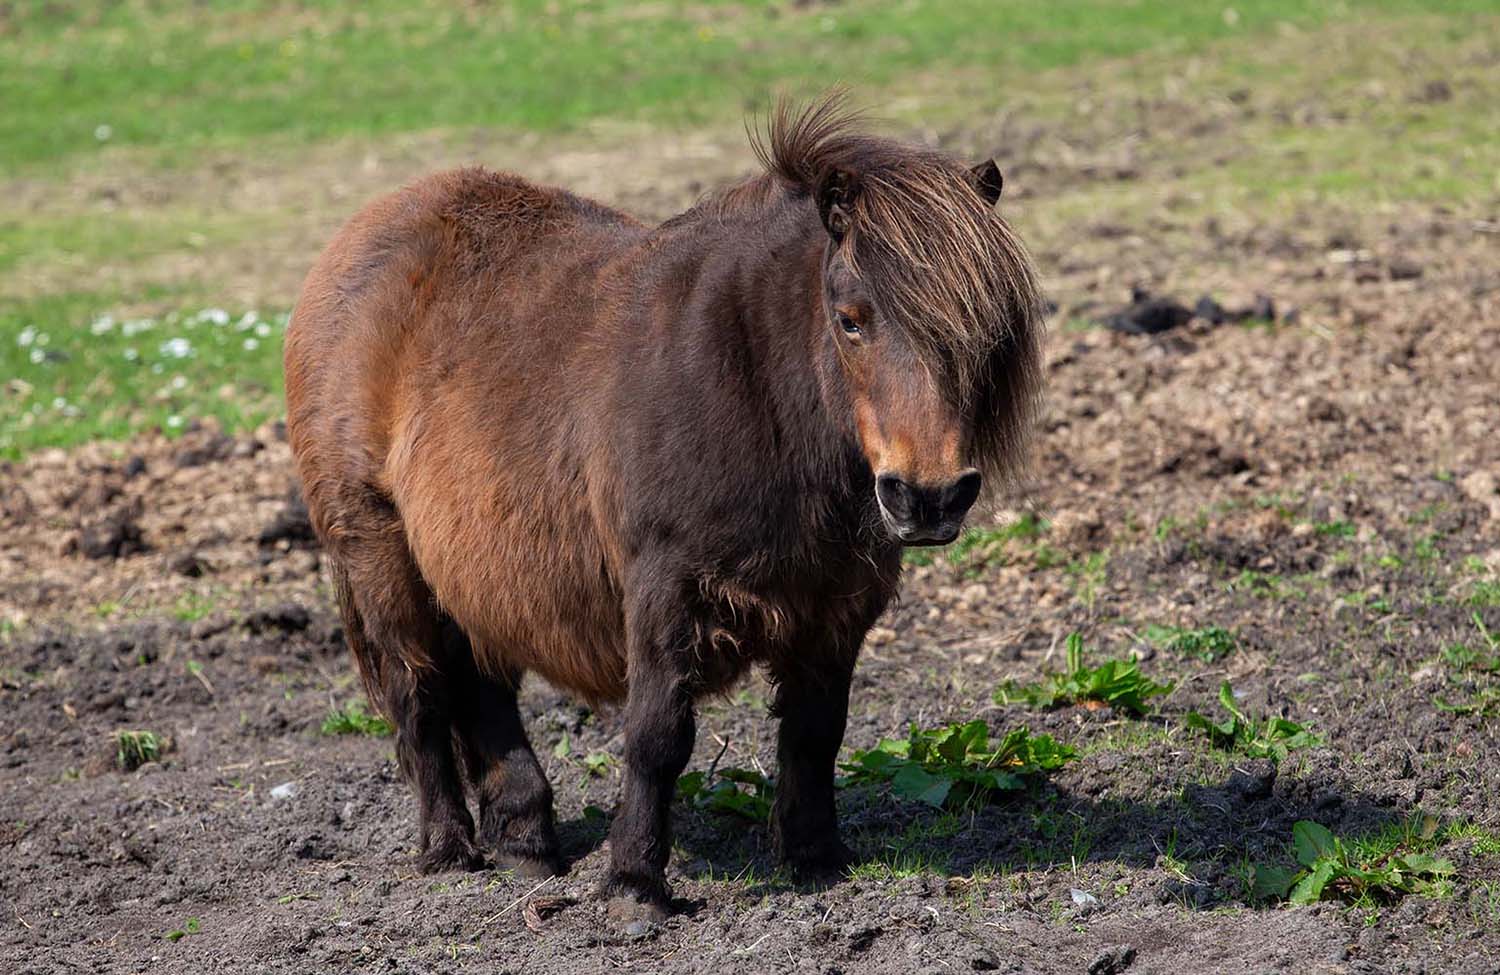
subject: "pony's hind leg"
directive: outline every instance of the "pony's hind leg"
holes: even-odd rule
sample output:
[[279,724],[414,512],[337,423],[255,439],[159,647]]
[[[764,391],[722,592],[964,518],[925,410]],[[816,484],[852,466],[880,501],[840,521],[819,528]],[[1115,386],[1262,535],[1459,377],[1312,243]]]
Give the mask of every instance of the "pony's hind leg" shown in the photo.
[[518,710],[517,693],[521,675],[518,671],[497,680],[478,673],[467,641],[450,621],[446,638],[455,674],[463,675],[454,681],[455,727],[470,781],[479,801],[479,843],[495,854],[499,866],[513,869],[522,876],[541,877],[561,874],[564,870],[555,829],[552,791],[528,739]]
[[373,704],[395,723],[397,758],[418,799],[422,871],[481,868],[485,863],[473,840],[473,820],[466,806],[452,741],[453,713],[450,677],[444,670],[441,624],[431,593],[412,560],[396,514],[386,506],[368,505],[348,521],[330,548],[330,563],[350,645]]

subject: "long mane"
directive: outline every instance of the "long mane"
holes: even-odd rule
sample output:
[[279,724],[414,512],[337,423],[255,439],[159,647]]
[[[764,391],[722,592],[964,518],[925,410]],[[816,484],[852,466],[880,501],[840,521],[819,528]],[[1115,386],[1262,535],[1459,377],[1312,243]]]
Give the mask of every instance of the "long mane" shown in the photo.
[[1031,259],[1004,219],[978,193],[967,165],[937,150],[861,133],[861,115],[849,108],[842,93],[834,92],[801,108],[783,99],[773,108],[765,134],[752,133],[752,145],[766,173],[725,193],[721,204],[764,200],[770,183],[810,202],[821,179],[834,168],[852,175],[859,185],[843,246],[852,270],[861,277],[886,316],[896,321],[931,358],[943,365],[957,402],[972,410],[978,464],[988,476],[1013,477],[1039,404],[1042,376],[1043,302]]

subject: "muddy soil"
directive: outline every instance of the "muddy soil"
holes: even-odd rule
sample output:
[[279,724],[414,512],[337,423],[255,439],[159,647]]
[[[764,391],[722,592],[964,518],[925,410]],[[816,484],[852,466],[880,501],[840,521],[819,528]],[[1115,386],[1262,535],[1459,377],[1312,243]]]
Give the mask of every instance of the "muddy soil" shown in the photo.
[[[1025,723],[1078,747],[1079,760],[1014,797],[952,816],[872,790],[844,790],[839,803],[849,839],[868,862],[845,881],[801,887],[774,872],[764,826],[678,806],[671,876],[680,911],[660,928],[612,928],[597,898],[617,780],[620,745],[618,715],[591,712],[539,682],[526,686],[523,708],[554,786],[570,873],[542,885],[495,871],[422,877],[414,870],[415,809],[386,738],[322,733],[327,712],[359,697],[316,552],[290,490],[288,450],[278,426],[229,437],[212,428],[38,455],[0,469],[0,969],[5,971],[778,972],[1500,972],[1500,850],[1478,834],[1500,828],[1500,694],[1494,675],[1454,669],[1443,649],[1478,640],[1475,619],[1500,634],[1500,381],[1500,255],[1489,219],[1414,210],[1383,228],[1333,217],[1288,225],[1071,228],[1033,242],[1060,306],[1049,348],[1050,398],[1029,477],[984,523],[1039,513],[1050,526],[1037,538],[909,568],[903,598],[871,635],[857,674],[847,746],[862,748],[920,725],[982,717],[997,731]],[[1437,817],[1455,877],[1443,890],[1363,908],[1334,901],[1300,909],[1252,902],[1241,878],[1245,863],[1285,859],[1293,823],[1308,818],[1351,836],[1425,816]],[[1178,682],[1149,719],[1075,708],[1043,712],[990,701],[996,684],[1054,670],[1073,630],[1099,655],[1138,655],[1151,676]],[[1222,679],[1232,679],[1247,708],[1308,722],[1326,741],[1276,767],[1215,751],[1181,725],[1187,710],[1210,711]],[[728,699],[704,704],[693,765],[775,770],[765,685],[753,681]],[[1201,318],[1153,336],[1086,328],[1126,302],[1133,282],[1193,305],[1204,291],[1228,306],[1274,297],[1277,321],[1213,325]],[[1234,652],[1207,662],[1146,640],[1149,625],[1221,626],[1239,635]],[[163,737],[160,756],[126,773],[116,760],[120,730],[149,730]],[[684,203],[697,189],[684,182],[661,191]]]

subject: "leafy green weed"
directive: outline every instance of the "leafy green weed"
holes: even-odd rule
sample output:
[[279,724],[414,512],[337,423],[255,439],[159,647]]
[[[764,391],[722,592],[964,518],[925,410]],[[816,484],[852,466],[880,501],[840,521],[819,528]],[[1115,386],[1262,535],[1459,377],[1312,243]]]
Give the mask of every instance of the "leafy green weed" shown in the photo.
[[1086,707],[1108,707],[1129,712],[1138,716],[1147,713],[1146,699],[1168,693],[1173,684],[1155,682],[1143,675],[1137,662],[1117,659],[1090,668],[1083,666],[1083,645],[1081,635],[1075,632],[1068,637],[1066,670],[1059,674],[1050,674],[1040,683],[1024,685],[1012,680],[1004,683],[995,691],[994,700],[1002,705],[1018,701],[1040,708],[1052,708],[1080,703]]
[[1217,722],[1198,712],[1189,712],[1184,720],[1188,727],[1205,733],[1215,747],[1241,753],[1254,758],[1264,758],[1279,763],[1292,751],[1321,744],[1322,739],[1303,725],[1285,718],[1271,716],[1260,722],[1251,719],[1238,707],[1230,682],[1226,681],[1221,684],[1218,697],[1221,707],[1230,715],[1227,719]]
[[1022,789],[1026,777],[1059,768],[1075,757],[1075,750],[1045,734],[1034,735],[1024,727],[1011,730],[992,748],[987,725],[982,719],[924,731],[913,724],[906,740],[884,739],[874,749],[854,751],[851,761],[841,766],[847,774],[838,781],[841,786],[888,783],[894,796],[919,801],[935,807],[957,806],[986,801],[1001,792]]

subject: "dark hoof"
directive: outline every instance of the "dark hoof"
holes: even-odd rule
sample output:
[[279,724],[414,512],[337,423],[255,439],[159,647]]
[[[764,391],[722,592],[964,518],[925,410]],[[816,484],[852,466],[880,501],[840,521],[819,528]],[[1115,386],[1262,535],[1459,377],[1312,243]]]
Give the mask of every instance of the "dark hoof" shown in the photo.
[[426,874],[458,870],[468,872],[484,869],[485,864],[484,857],[467,836],[451,834],[431,843],[419,860],[419,869]]
[[632,895],[624,894],[612,897],[608,903],[608,915],[611,921],[626,926],[640,922],[648,924],[659,924],[666,920],[669,913],[666,906],[652,901],[642,900]]
[[851,849],[840,841],[836,841],[790,851],[782,856],[782,861],[797,878],[806,880],[823,879],[835,879],[846,874],[851,867],[858,863],[859,859]]
[[538,857],[500,854],[496,860],[496,869],[512,871],[516,877],[524,879],[542,879],[566,874],[566,870],[560,859],[555,857]]

